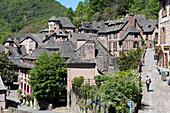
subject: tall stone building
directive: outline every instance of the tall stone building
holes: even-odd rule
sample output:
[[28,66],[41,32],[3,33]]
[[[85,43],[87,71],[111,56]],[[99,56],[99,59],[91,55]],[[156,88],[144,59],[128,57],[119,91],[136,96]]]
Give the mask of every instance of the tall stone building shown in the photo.
[[170,55],[170,49],[169,51],[170,45],[170,34],[169,36],[170,32],[170,0],[159,0],[159,32],[158,45],[156,46],[160,45],[163,52],[161,53],[160,54],[160,59],[158,63],[159,66],[166,68],[168,68],[168,63],[170,58],[169,53]]

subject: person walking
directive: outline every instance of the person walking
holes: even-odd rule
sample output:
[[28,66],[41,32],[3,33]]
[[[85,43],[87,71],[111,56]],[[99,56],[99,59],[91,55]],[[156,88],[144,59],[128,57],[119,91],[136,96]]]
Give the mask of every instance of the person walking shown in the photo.
[[149,92],[149,88],[151,81],[151,80],[148,76],[147,74],[146,79],[147,92]]

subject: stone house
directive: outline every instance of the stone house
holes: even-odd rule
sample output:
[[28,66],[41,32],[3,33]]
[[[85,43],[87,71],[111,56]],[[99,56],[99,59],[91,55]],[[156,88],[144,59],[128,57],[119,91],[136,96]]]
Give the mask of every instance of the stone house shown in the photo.
[[72,87],[71,82],[72,84],[72,81],[75,77],[84,76],[85,79],[94,79],[94,76],[102,74],[106,74],[120,70],[118,69],[118,65],[115,62],[115,57],[113,57],[101,43],[96,39],[91,38],[93,39],[88,40],[78,49],[76,51],[66,62],[67,66],[68,64],[67,73],[67,90],[69,91]]
[[1,77],[0,75],[0,108],[2,109],[6,109],[6,94],[7,88],[5,87]]
[[78,32],[81,33],[95,34],[97,34],[97,33],[100,29],[102,26],[102,22],[88,22],[84,21],[80,23],[82,24],[79,25],[79,29]]
[[170,0],[158,0],[159,2],[159,30],[158,45],[156,46],[160,45],[162,49],[163,53],[161,53],[160,58],[158,65],[161,67],[168,68],[168,63],[170,58],[169,53],[170,55],[170,49],[169,51],[170,45],[170,34],[169,36],[170,30]]
[[106,46],[109,52],[110,51],[112,55],[119,57],[120,55],[120,51],[122,51],[126,52],[130,49],[132,48],[136,49],[138,47],[142,47],[141,42],[142,39],[146,40],[145,41],[146,46],[150,48],[151,47],[153,47],[153,39],[155,38],[155,34],[159,34],[157,32],[157,21],[155,20],[146,20],[145,16],[137,14],[135,15],[131,13],[122,18],[117,20],[110,20],[105,23],[106,26],[101,29],[103,30],[99,30],[98,33],[98,38],[101,42],[101,43],[105,42],[104,44],[105,48]]
[[61,30],[65,32],[65,33],[74,32],[75,32],[75,28],[76,28],[71,22],[71,20],[67,17],[60,17],[56,18],[54,15],[52,18],[48,20],[49,29],[49,33],[50,35],[59,30]]

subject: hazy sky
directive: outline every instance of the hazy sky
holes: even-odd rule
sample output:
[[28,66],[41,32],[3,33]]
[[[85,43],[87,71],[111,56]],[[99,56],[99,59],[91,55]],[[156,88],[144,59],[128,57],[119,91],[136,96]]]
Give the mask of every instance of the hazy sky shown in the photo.
[[63,5],[68,8],[71,7],[72,7],[73,10],[75,10],[79,2],[79,1],[83,1],[85,0],[55,0],[61,3]]

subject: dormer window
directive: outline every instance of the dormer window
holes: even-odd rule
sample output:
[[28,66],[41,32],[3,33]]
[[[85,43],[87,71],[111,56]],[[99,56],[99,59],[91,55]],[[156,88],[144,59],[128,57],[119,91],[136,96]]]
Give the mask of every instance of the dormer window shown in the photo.
[[59,32],[59,34],[62,34],[62,32]]

